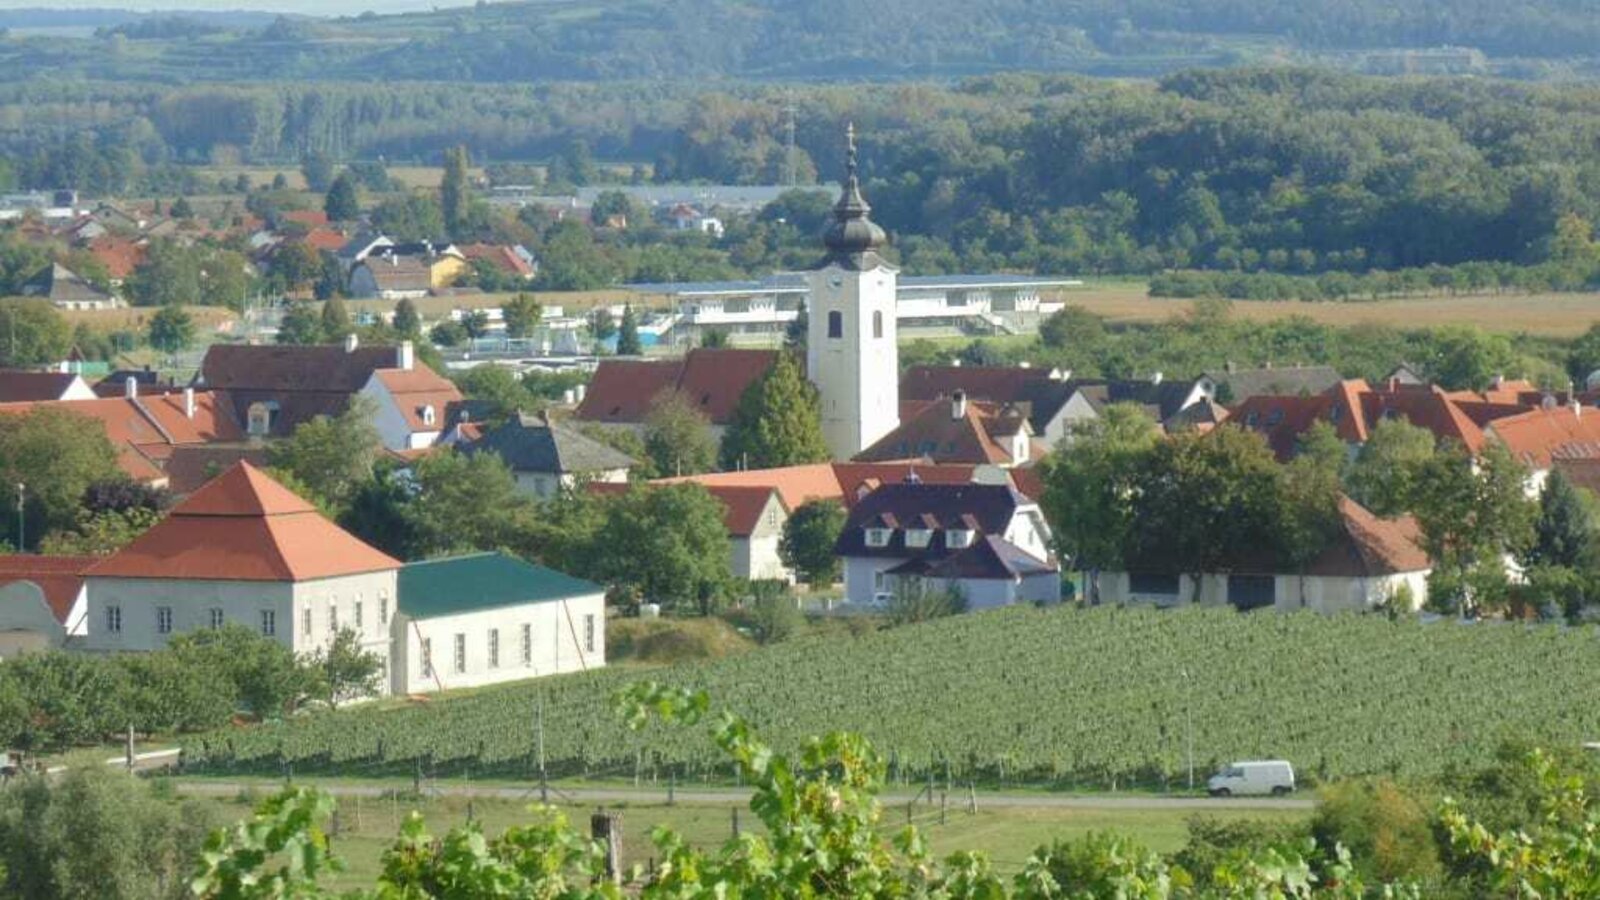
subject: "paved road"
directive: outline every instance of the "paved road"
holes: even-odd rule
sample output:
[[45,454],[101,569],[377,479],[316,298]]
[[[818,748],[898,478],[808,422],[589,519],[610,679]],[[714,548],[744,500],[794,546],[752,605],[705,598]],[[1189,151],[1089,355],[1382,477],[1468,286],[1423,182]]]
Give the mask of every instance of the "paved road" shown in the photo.
[[[1310,797],[1256,798],[1168,797],[1145,795],[1121,795],[978,794],[977,805],[983,808],[1047,808],[1100,810],[1145,810],[1190,811],[1232,809],[1311,810],[1315,803]],[[551,787],[551,800],[572,805],[635,804],[661,804],[667,800],[665,790]],[[537,787],[511,787],[446,783],[429,785],[425,790],[432,796],[518,800],[536,799]],[[180,793],[204,796],[234,796],[245,790],[260,790],[266,782],[226,782],[177,780],[173,783]],[[676,790],[674,799],[682,804],[733,805],[746,803],[749,795],[741,790]],[[318,781],[314,785],[336,796],[382,797],[394,789],[394,785]],[[902,806],[914,799],[912,794],[890,793],[880,797],[885,806]],[[956,789],[948,798],[952,807],[967,803],[966,793]]]

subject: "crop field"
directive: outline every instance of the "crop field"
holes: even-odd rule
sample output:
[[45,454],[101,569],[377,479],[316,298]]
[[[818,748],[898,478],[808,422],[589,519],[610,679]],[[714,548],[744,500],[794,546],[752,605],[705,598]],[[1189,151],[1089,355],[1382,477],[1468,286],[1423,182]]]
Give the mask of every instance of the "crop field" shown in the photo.
[[1197,769],[1240,758],[1286,757],[1311,781],[1372,773],[1423,775],[1482,760],[1508,737],[1565,746],[1600,737],[1600,633],[1596,629],[1270,614],[1241,615],[1228,610],[1017,608],[860,635],[803,639],[723,659],[651,669],[618,668],[520,683],[412,704],[393,702],[199,736],[186,741],[186,763],[210,773],[334,773],[353,777],[412,773],[524,778],[536,771],[535,724],[542,704],[547,764],[559,777],[726,779],[732,774],[702,730],[652,724],[639,734],[624,728],[609,700],[620,686],[646,678],[708,691],[714,706],[738,711],[781,750],[828,730],[855,730],[871,738],[889,764],[891,779],[912,783],[935,775],[999,785],[1032,784],[1067,789],[1175,788],[1186,776],[1190,731]]
[[[1232,308],[1235,318],[1265,322],[1299,315],[1322,324],[1347,327],[1373,323],[1399,328],[1425,328],[1452,325],[1474,325],[1489,331],[1571,338],[1578,335],[1600,319],[1600,294],[1592,293],[1506,294],[1435,296],[1347,302],[1235,301]],[[1061,292],[1059,298],[1118,323],[1158,323],[1186,313],[1194,302],[1186,299],[1151,297],[1142,283],[1090,283],[1085,289]]]

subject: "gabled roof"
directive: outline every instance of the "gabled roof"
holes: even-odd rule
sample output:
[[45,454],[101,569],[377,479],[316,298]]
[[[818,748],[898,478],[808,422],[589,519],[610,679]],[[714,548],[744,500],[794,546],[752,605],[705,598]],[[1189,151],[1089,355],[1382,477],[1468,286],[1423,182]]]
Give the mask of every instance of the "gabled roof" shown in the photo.
[[478,554],[410,563],[401,568],[398,577],[398,606],[401,612],[415,620],[535,603],[554,602],[603,594],[604,589],[598,585],[503,553]]
[[206,385],[217,390],[258,390],[354,393],[360,391],[374,370],[395,366],[399,351],[393,346],[359,346],[349,351],[342,345],[273,345],[213,344],[201,362],[200,375]]
[[263,445],[251,443],[217,444],[175,445],[162,467],[168,481],[168,489],[175,495],[182,497],[193,493],[241,461],[248,461],[259,468],[267,466],[267,451]]
[[[372,374],[389,392],[412,432],[417,433],[444,431],[447,413],[450,409],[464,400],[454,383],[423,365],[408,370],[395,368],[377,370]],[[432,423],[425,421],[424,410],[429,408],[434,410],[434,419]]]
[[999,536],[988,534],[976,539],[972,545],[940,560],[927,564],[923,570],[924,577],[938,579],[963,580],[1013,580],[1032,575],[1051,573],[1057,571],[1057,566],[1035,558]]
[[682,358],[659,361],[605,359],[601,361],[574,415],[581,420],[611,423],[639,424],[645,421],[657,398],[665,391],[674,391],[716,425],[728,425],[744,391],[773,367],[780,351],[696,348]]
[[109,277],[118,281],[129,277],[145,259],[147,255],[146,246],[131,239],[112,235],[107,235],[95,238],[87,244],[87,250],[106,270]]
[[1012,460],[1009,451],[995,440],[997,433],[992,433],[1003,419],[982,404],[969,401],[963,404],[951,402],[931,402],[921,411],[854,457],[855,461],[870,462],[923,459],[942,464],[952,463],[1005,465],[1023,460]]
[[749,537],[760,524],[762,515],[771,503],[775,502],[787,513],[781,497],[774,488],[762,486],[706,486],[707,491],[725,506],[724,521],[730,536],[736,538]]
[[1431,568],[1429,557],[1422,547],[1422,532],[1416,521],[1410,516],[1388,519],[1378,517],[1348,497],[1340,497],[1341,530],[1329,547],[1306,567],[1307,574],[1318,576],[1377,576],[1421,572]]
[[637,462],[622,452],[567,427],[549,422],[544,418],[519,414],[462,449],[469,453],[488,451],[497,454],[513,471],[558,474],[579,474],[632,468]]
[[46,401],[63,399],[69,389],[79,380],[80,376],[70,373],[0,369],[0,403]]
[[1232,394],[1232,402],[1240,403],[1252,397],[1265,394],[1284,395],[1317,394],[1327,390],[1341,380],[1340,372],[1329,366],[1294,366],[1285,368],[1269,367],[1257,369],[1209,372],[1205,375],[1218,385],[1227,384]]
[[432,268],[428,261],[420,258],[407,256],[374,256],[367,257],[360,265],[370,272],[374,283],[379,290],[404,291],[429,290],[432,286]]
[[90,556],[0,555],[0,586],[20,581],[29,582],[39,587],[54,617],[65,626],[72,624],[67,621],[73,606],[82,589],[84,571],[101,558]]
[[[980,535],[1003,535],[1019,506],[1030,502],[1009,485],[995,485],[970,483],[957,485],[901,482],[883,485],[858,501],[849,513],[845,527],[836,545],[836,553],[841,556],[912,557],[935,559],[949,555],[954,548],[946,547],[944,529],[973,529]],[[884,515],[899,523],[922,522],[926,516],[940,525],[926,548],[906,547],[904,531],[896,530],[886,547],[868,547],[865,538],[865,528],[878,526]]]
[[1549,469],[1556,458],[1600,458],[1600,409],[1562,406],[1551,409],[1534,409],[1520,415],[1498,419],[1490,423],[1488,431],[1510,450],[1519,461],[1535,469]]
[[111,299],[111,295],[99,289],[80,276],[58,263],[51,263],[23,285],[23,295],[43,297],[53,302],[103,302]]
[[[851,462],[809,464],[769,469],[747,470],[661,479],[651,483],[696,483],[709,488],[740,486],[770,488],[777,491],[787,509],[792,510],[814,500],[836,500],[847,508],[853,507],[859,499],[882,485],[904,482],[912,479],[929,484],[967,484],[973,481],[976,467],[972,465],[944,465],[910,462],[870,463]],[[1031,470],[1012,469],[1004,471],[1015,483],[1022,480]]]
[[131,398],[117,397],[87,400],[0,404],[0,415],[23,414],[37,410],[57,410],[63,413],[81,415],[98,422],[107,438],[117,450],[119,466],[133,479],[144,482],[157,481],[164,477],[160,464],[178,446],[242,440],[243,434],[231,413],[228,400],[212,392],[196,391],[193,417],[188,415],[183,394],[166,394]]
[[525,278],[532,278],[536,273],[534,267],[510,246],[479,243],[461,245],[460,252],[469,261],[483,260],[490,263],[501,272]]
[[1404,418],[1412,424],[1432,432],[1438,439],[1455,441],[1473,452],[1480,449],[1483,442],[1483,431],[1463,410],[1442,391],[1435,387],[1423,388],[1408,388],[1402,385],[1398,390],[1369,392],[1362,395],[1363,418],[1373,427],[1383,418]]
[[179,580],[296,582],[398,569],[402,564],[337,527],[308,503],[247,462],[242,461],[174,507],[168,516],[125,548],[90,568],[86,574],[92,578],[123,578]]

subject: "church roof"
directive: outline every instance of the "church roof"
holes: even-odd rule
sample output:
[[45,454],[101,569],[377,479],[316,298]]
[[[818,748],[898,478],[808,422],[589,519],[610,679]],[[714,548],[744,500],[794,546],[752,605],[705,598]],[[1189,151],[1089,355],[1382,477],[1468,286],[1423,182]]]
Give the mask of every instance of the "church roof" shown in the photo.
[[863,271],[888,265],[875,252],[888,243],[887,234],[869,216],[871,208],[861,193],[858,176],[857,151],[853,124],[847,128],[847,171],[841,195],[833,210],[833,220],[825,230],[822,240],[829,254],[825,262]]

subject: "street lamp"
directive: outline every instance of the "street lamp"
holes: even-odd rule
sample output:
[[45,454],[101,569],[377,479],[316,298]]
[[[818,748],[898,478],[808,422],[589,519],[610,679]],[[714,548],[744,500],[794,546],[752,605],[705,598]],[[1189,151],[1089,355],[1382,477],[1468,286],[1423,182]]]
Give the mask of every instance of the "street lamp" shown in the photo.
[[1186,747],[1189,792],[1195,789],[1194,768],[1193,724],[1192,717],[1192,687],[1186,667],[1182,667],[1180,672],[1185,688]]

